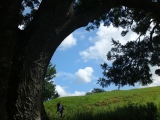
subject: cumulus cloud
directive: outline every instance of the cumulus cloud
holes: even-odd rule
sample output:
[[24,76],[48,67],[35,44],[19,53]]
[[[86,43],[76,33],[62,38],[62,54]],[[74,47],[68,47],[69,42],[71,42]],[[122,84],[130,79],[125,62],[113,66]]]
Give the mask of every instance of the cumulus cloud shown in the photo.
[[91,59],[98,60],[106,61],[106,55],[111,48],[112,46],[111,40],[112,38],[116,40],[118,40],[123,44],[124,44],[128,41],[130,40],[134,40],[138,37],[135,33],[131,32],[130,32],[124,37],[121,36],[121,32],[122,30],[120,27],[119,29],[115,28],[111,25],[110,27],[105,27],[101,24],[96,34],[96,37],[89,37],[89,41],[93,43],[94,43],[94,44],[85,50],[79,52],[80,55],[84,61],[87,61]]
[[65,50],[70,48],[76,45],[77,40],[78,39],[74,38],[73,34],[70,34],[67,38],[63,40],[63,41],[59,47],[60,50]]
[[96,80],[99,78],[93,75],[93,73],[94,71],[92,67],[87,67],[83,69],[78,69],[77,72],[73,73],[75,74],[64,72],[60,72],[57,74],[55,79],[59,78],[59,79],[70,82],[71,83],[88,83],[92,81],[92,80]]
[[56,90],[60,96],[61,97],[69,95],[68,94],[64,89],[64,88],[59,85],[56,85]]
[[85,83],[91,82],[92,78],[92,75],[94,71],[92,67],[87,67],[83,69],[80,69],[75,73],[76,77],[76,82],[80,82]]
[[73,93],[68,92],[66,91],[66,87],[61,87],[60,85],[56,85],[56,90],[60,96],[60,97],[71,96],[82,96],[86,94],[86,92],[85,92],[81,91],[83,92],[77,91],[76,91]]

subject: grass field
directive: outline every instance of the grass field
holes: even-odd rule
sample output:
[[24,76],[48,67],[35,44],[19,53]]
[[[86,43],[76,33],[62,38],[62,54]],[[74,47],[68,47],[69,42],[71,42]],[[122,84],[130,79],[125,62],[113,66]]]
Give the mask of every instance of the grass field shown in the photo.
[[116,120],[127,120],[156,120],[160,120],[160,86],[156,87],[144,88],[139,89],[125,90],[114,90],[116,91],[98,93],[84,96],[79,96],[65,97],[54,99],[50,101],[44,103],[46,111],[50,119],[51,120],[53,120],[58,117],[57,113],[56,112],[56,106],[57,102],[61,102],[64,106],[65,109],[64,112],[65,115],[64,120],[111,120],[109,119]]

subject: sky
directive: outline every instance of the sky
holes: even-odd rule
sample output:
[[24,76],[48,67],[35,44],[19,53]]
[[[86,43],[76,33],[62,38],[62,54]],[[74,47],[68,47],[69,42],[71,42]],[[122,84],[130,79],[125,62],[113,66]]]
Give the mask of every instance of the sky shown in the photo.
[[[133,32],[129,32],[125,37],[122,37],[121,34],[122,28],[114,28],[112,25],[108,27],[105,27],[101,24],[99,28],[91,31],[87,31],[86,32],[85,27],[77,29],[66,38],[57,49],[54,54],[51,60],[51,64],[56,65],[56,69],[57,73],[56,76],[53,80],[56,85],[56,89],[60,96],[60,97],[69,96],[74,96],[85,95],[86,92],[90,92],[92,89],[97,88],[103,89],[107,91],[115,90],[119,88],[113,85],[112,85],[106,88],[102,88],[98,83],[97,85],[97,80],[101,77],[103,77],[102,73],[103,71],[99,65],[105,62],[106,62],[110,65],[111,65],[111,61],[107,61],[106,55],[111,48],[112,46],[111,39],[119,40],[124,45],[127,41],[134,40],[139,36]],[[153,83],[148,86],[144,86],[146,87],[155,86],[156,86],[160,85],[160,78],[156,75],[154,73],[153,78],[154,79]],[[137,84],[135,87],[129,86],[125,86],[119,89],[124,90],[125,90],[145,87],[141,86]],[[157,67],[152,67],[151,69],[152,73],[156,68]]]

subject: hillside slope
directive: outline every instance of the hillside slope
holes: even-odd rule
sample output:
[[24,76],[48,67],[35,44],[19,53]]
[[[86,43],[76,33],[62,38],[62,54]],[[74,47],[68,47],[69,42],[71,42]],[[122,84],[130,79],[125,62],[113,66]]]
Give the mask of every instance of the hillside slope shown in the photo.
[[114,90],[116,91],[98,93],[84,96],[79,96],[65,97],[54,99],[48,102],[46,102],[44,103],[47,113],[50,117],[52,119],[57,118],[56,107],[57,102],[61,102],[64,106],[65,110],[64,112],[66,116],[66,120],[67,120],[67,117],[68,117],[69,120],[69,116],[74,116],[78,112],[91,111],[91,113],[96,114],[100,111],[110,110],[114,110],[114,108],[118,107],[122,107],[130,103],[147,104],[145,103],[151,102],[155,103],[155,104],[160,111],[160,86],[156,87],[144,88],[139,89],[125,90]]

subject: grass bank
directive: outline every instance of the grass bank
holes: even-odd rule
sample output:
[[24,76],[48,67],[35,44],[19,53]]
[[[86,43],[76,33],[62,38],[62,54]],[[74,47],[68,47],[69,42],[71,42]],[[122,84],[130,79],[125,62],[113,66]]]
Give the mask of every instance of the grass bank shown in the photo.
[[51,100],[52,101],[46,102],[44,103],[47,113],[50,118],[50,120],[53,120],[58,117],[57,113],[56,112],[56,105],[59,101],[63,104],[65,109],[64,112],[65,116],[64,120],[94,120],[111,120],[109,119],[116,120],[127,120],[160,120],[160,87],[149,87],[151,88],[146,88],[127,90],[117,90],[109,92],[105,92],[82,96],[64,97]]

